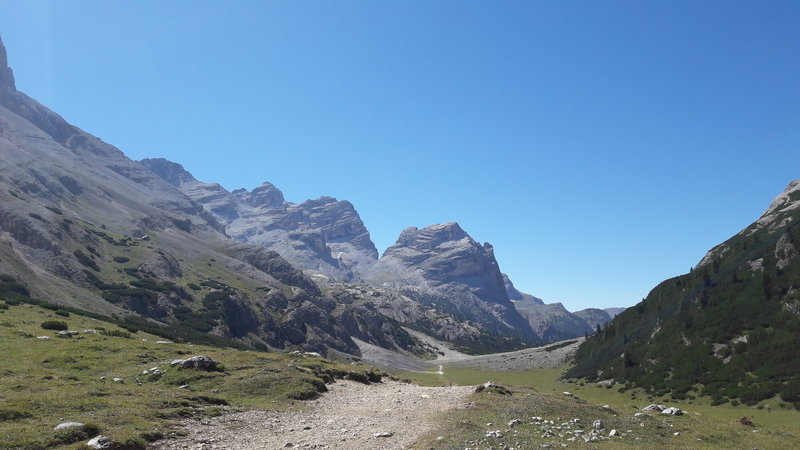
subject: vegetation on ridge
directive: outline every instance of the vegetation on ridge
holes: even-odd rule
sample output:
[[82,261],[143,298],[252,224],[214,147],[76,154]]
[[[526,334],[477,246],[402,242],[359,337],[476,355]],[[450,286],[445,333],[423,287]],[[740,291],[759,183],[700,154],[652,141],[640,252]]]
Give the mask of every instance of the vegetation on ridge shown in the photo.
[[679,400],[697,394],[711,396],[715,403],[734,401],[752,405],[779,394],[784,403],[792,403],[800,410],[800,353],[797,348],[800,331],[800,261],[796,251],[800,238],[800,214],[788,208],[773,221],[779,226],[765,227],[755,224],[713,250],[705,262],[687,274],[662,282],[640,303],[622,313],[582,345],[576,356],[576,364],[566,376],[598,380],[613,379],[628,388],[640,386],[657,395],[668,393]]

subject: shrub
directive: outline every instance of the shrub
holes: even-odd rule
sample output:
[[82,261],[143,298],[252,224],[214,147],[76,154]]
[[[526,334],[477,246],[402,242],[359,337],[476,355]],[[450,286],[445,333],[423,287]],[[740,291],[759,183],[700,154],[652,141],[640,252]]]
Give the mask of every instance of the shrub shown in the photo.
[[127,257],[123,256],[116,256],[112,259],[116,262],[119,263],[126,263],[130,261],[131,260]]
[[88,256],[80,250],[76,250],[72,253],[78,260],[81,264],[95,271],[99,272],[100,270],[99,266]]
[[70,313],[68,311],[62,310],[59,310],[55,311],[55,314],[63,317],[70,317]]
[[32,417],[32,414],[28,412],[4,408],[0,408],[0,422],[9,421],[19,420],[20,419]]
[[55,330],[62,331],[68,329],[68,324],[64,321],[50,320],[42,323],[40,328],[51,330]]
[[792,402],[792,403],[800,401],[800,380],[793,380],[786,384],[780,392],[781,399],[787,402]]
[[131,333],[125,331],[117,330],[104,330],[100,332],[102,335],[116,337],[128,338],[128,339],[132,338]]

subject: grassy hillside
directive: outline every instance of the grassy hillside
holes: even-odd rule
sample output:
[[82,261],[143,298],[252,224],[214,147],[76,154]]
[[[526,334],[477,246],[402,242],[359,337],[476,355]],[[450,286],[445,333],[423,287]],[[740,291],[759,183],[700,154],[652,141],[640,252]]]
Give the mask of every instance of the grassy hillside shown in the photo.
[[[281,409],[297,407],[295,400],[312,398],[325,390],[325,382],[339,376],[366,381],[379,379],[381,374],[366,366],[342,365],[308,355],[266,353],[187,344],[163,343],[164,338],[143,331],[131,332],[112,323],[66,311],[29,304],[0,300],[0,374],[0,448],[46,449],[71,447],[100,432],[132,448],[144,448],[147,441],[182,432],[175,422],[179,418],[218,415],[226,408],[250,408]],[[172,360],[197,355],[209,356],[224,365],[223,370],[208,372],[169,366]],[[55,433],[52,428],[66,420],[88,424],[86,433]],[[79,333],[71,337],[59,337],[57,328],[65,328]],[[6,283],[2,296],[10,300],[16,287]],[[164,372],[160,376],[151,372],[154,367]],[[114,377],[124,379],[121,383],[113,382]]]
[[800,239],[800,213],[796,207],[800,194],[795,188],[781,196],[760,220],[715,249],[690,273],[662,282],[642,302],[619,315],[600,332],[588,339],[576,355],[577,365],[566,375],[591,380],[613,379],[628,387],[641,387],[656,395],[669,393],[677,400],[696,395],[708,395],[715,403],[738,402],[753,405],[779,395],[782,402],[800,408],[800,353],[797,348],[800,325],[800,262],[797,250]]

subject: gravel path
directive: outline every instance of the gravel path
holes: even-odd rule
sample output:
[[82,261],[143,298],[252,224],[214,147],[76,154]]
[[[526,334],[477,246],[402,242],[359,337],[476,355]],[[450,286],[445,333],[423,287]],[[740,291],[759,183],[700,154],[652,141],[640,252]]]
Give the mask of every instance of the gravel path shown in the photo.
[[[420,435],[432,429],[431,417],[440,412],[465,406],[465,398],[474,388],[470,386],[456,387],[425,387],[394,381],[366,385],[352,381],[340,381],[329,386],[329,391],[316,400],[306,402],[307,410],[299,412],[250,411],[225,414],[219,417],[186,422],[187,437],[176,440],[167,440],[156,443],[154,449],[268,449],[293,448],[358,449],[399,449],[411,447]],[[392,434],[381,438],[380,433]]]

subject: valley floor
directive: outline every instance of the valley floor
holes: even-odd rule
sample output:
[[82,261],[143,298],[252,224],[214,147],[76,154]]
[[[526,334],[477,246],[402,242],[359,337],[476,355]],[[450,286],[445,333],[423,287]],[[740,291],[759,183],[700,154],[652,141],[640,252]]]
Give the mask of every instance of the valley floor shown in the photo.
[[[185,438],[161,441],[153,446],[157,449],[274,449],[278,448],[379,449],[398,449],[414,446],[420,436],[433,429],[435,423],[431,417],[444,411],[464,407],[468,395],[474,391],[474,386],[428,387],[388,380],[381,383],[366,385],[352,381],[339,381],[328,386],[329,391],[316,400],[305,402],[305,410],[293,412],[261,411],[257,410],[224,414],[218,417],[187,421],[185,430],[189,433]],[[391,434],[381,438],[382,433]]]

